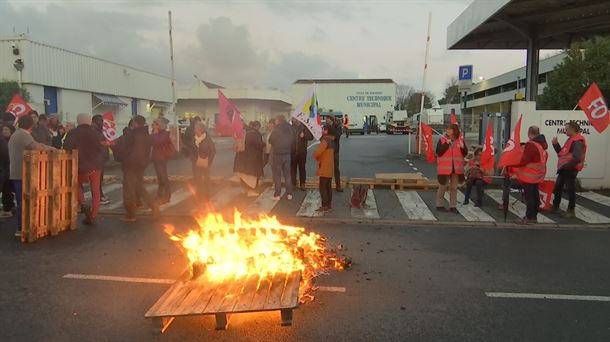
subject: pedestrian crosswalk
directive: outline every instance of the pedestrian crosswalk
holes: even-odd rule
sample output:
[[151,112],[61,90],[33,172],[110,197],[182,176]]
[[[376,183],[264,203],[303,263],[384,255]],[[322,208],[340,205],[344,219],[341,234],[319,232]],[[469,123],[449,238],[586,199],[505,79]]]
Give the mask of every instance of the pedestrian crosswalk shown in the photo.
[[[365,208],[350,208],[349,203],[350,192],[334,193],[332,213],[327,215],[334,218],[345,218],[375,220],[382,220],[388,217],[394,219],[404,217],[411,221],[457,221],[494,223],[503,221],[503,216],[497,207],[502,203],[502,189],[486,189],[482,207],[476,207],[472,204],[464,205],[464,194],[458,190],[457,214],[439,213],[435,211],[434,193],[430,191],[369,189]],[[174,185],[171,201],[160,206],[161,213],[184,215],[189,215],[210,209],[219,211],[236,208],[249,216],[255,216],[261,214],[272,214],[281,217],[292,216],[318,218],[326,215],[315,210],[321,206],[320,193],[316,190],[309,190],[302,195],[297,195],[289,205],[279,205],[280,201],[274,199],[272,187],[266,188],[256,197],[247,197],[239,186],[227,185],[220,188],[211,196],[209,203],[205,203],[205,208],[198,207],[191,189],[184,185]],[[578,193],[579,199],[575,212],[576,219],[587,224],[610,224],[610,197],[596,192]],[[104,192],[112,198],[112,202],[101,207],[101,213],[121,212],[123,208],[122,195],[122,187],[119,183],[104,184]],[[524,216],[526,207],[521,199],[511,194],[508,209],[512,220]],[[539,223],[566,223],[560,215],[541,214],[537,215]],[[156,184],[147,184],[146,188],[151,194],[156,191]],[[561,210],[567,209],[567,201],[563,200],[561,204]],[[606,207],[608,211],[600,210],[600,206]],[[572,224],[576,222],[573,218],[567,222]],[[591,205],[589,201],[596,202],[597,206]],[[445,199],[449,201],[449,194],[445,194]],[[392,192],[388,196],[381,192]]]

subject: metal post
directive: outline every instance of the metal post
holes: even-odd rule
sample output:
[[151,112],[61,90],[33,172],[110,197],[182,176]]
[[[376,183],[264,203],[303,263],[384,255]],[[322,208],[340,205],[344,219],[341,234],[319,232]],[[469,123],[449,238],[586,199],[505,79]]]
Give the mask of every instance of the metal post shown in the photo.
[[425,96],[426,80],[428,64],[430,43],[431,35],[431,30],[432,14],[433,13],[429,12],[428,21],[428,26],[426,43],[425,56],[425,60],[423,76],[422,82],[421,97],[420,112],[418,128],[418,136],[420,137],[417,148],[417,153],[421,154],[422,139],[421,138],[421,127],[424,107],[425,101]]
[[180,151],[180,130],[178,122],[178,116],[176,110],[176,100],[175,77],[174,55],[173,48],[172,25],[172,20],[171,11],[168,11],[169,25],[169,37],[170,51],[171,73],[171,77],[172,99],[172,111],[174,115],[174,123],[176,130],[176,147],[177,151]]
[[531,37],[528,41],[527,55],[526,76],[526,101],[536,101],[538,90],[539,66],[539,42],[535,37]]

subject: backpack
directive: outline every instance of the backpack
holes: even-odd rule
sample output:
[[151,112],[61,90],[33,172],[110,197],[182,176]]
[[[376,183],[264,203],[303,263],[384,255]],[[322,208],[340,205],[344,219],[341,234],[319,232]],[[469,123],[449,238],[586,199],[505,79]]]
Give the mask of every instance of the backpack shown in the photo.
[[354,185],[352,189],[351,200],[351,207],[356,208],[362,209],[365,208],[368,194],[368,188],[364,185],[359,185]]

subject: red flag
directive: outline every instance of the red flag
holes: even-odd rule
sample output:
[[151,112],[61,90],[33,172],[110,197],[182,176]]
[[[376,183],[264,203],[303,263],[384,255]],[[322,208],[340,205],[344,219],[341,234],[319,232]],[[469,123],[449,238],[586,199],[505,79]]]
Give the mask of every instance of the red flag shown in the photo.
[[456,113],[452,111],[450,118],[451,120],[451,124],[458,124],[458,119]]
[[432,134],[432,130],[430,126],[424,123],[421,123],[421,128],[424,139],[423,140],[423,147],[424,151],[426,154],[426,159],[428,163],[433,163],[435,160],[435,154],[433,148]]
[[481,167],[484,171],[493,172],[495,159],[495,155],[493,133],[492,122],[489,120],[486,135],[481,156]]
[[580,108],[584,111],[594,128],[600,133],[604,132],[610,123],[610,115],[608,105],[596,83],[592,83],[588,89],[579,101],[578,104]]
[[117,139],[119,137],[116,128],[116,124],[113,115],[112,111],[109,111],[102,115],[103,120],[103,124],[102,128],[103,136],[109,141],[113,141]]
[[551,199],[553,194],[555,183],[554,181],[545,181],[538,185],[540,186],[539,187],[540,205],[539,209],[549,209],[551,206]]
[[520,161],[523,153],[520,144],[520,134],[522,118],[522,115],[521,115],[503,151],[498,164],[498,167],[510,166],[517,165]]
[[17,118],[18,118],[29,113],[33,110],[19,95],[14,95],[6,109],[5,112],[8,112],[12,114]]
[[232,136],[236,139],[242,138],[243,134],[243,125],[241,119],[241,114],[238,108],[228,100],[221,90],[218,90],[219,113],[219,118],[216,126],[216,130],[219,135]]

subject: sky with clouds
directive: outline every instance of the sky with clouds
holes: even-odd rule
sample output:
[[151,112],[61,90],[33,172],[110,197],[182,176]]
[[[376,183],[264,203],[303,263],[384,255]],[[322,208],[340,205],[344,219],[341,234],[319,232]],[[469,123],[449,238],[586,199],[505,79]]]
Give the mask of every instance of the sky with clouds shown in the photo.
[[228,86],[289,88],[294,80],[302,78],[392,78],[398,83],[421,88],[428,12],[433,14],[428,86],[437,96],[441,94],[445,84],[461,64],[474,64],[476,76],[489,78],[525,64],[525,53],[521,51],[450,51],[446,49],[446,28],[473,0],[294,1],[290,0],[193,1],[187,0],[164,1],[158,0],[74,0],[52,1],[30,0],[10,1],[0,0],[0,37],[28,31],[32,39],[169,76],[168,10],[172,11],[174,27],[174,43],[176,71],[179,87],[186,87],[195,82],[193,74],[204,80]]

